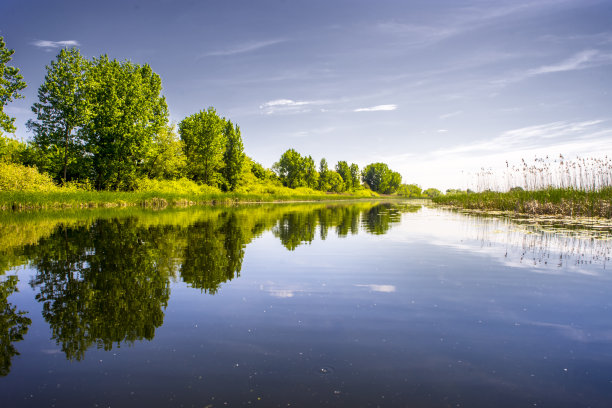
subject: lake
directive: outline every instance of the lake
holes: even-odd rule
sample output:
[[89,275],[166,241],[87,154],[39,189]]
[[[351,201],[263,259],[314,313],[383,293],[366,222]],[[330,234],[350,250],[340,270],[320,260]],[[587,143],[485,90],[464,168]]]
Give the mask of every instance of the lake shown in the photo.
[[0,214],[0,389],[3,407],[356,407],[606,407],[612,406],[612,228],[604,223],[562,224],[553,219],[524,219],[468,214],[437,208],[422,202],[375,202],[259,205],[159,210],[134,209]]

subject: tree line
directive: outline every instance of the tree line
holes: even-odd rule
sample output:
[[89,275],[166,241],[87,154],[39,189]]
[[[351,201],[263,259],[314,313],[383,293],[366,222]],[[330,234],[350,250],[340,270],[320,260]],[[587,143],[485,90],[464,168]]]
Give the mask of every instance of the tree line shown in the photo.
[[288,149],[269,170],[245,155],[240,126],[219,115],[213,107],[201,110],[183,119],[177,126],[169,123],[168,107],[162,92],[161,78],[146,64],[142,65],[110,58],[106,55],[87,59],[76,48],[62,49],[46,68],[46,76],[38,91],[38,100],[31,108],[35,116],[25,124],[33,136],[31,143],[20,143],[2,136],[1,132],[15,132],[14,119],[3,112],[3,106],[21,96],[20,92],[26,85],[17,68],[8,66],[14,51],[8,50],[0,36],[0,156],[0,161],[10,161],[37,168],[41,172],[49,174],[57,183],[72,183],[99,190],[135,190],[142,179],[173,180],[186,177],[197,183],[232,191],[246,183],[267,183],[291,188],[306,187],[324,192],[352,192],[365,188],[384,194],[396,193],[401,186],[401,174],[392,170],[384,163],[372,163],[360,170],[357,164],[340,161],[331,169],[324,158],[316,165],[312,156],[303,156],[294,149]]

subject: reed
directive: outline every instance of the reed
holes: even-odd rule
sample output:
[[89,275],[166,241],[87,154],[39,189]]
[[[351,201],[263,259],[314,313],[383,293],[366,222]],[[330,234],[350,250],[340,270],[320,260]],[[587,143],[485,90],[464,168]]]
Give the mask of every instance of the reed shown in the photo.
[[533,215],[548,215],[597,217],[612,218],[612,160],[607,157],[601,158],[577,158],[569,161],[561,155],[556,158],[536,158],[533,163],[527,163],[524,159],[518,166],[511,166],[506,161],[506,169],[500,174],[490,169],[482,169],[476,176],[476,193],[456,192],[432,199],[437,203],[466,209],[508,211]]

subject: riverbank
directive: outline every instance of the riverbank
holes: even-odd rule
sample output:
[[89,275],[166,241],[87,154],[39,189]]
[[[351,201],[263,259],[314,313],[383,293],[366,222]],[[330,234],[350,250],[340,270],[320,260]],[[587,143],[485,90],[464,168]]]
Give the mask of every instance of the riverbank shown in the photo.
[[593,217],[612,218],[612,188],[605,188],[598,191],[584,191],[572,189],[563,189],[552,188],[536,191],[523,191],[495,192],[489,191],[478,193],[469,193],[449,194],[433,198],[433,202],[437,204],[466,209],[492,211],[503,211],[531,215],[545,215],[579,217]]
[[44,191],[40,192],[24,191],[0,191],[0,211],[18,210],[73,209],[100,208],[131,207],[137,206],[151,208],[182,207],[201,205],[249,203],[286,202],[309,201],[346,200],[378,197],[367,190],[359,191],[355,193],[331,194],[315,192],[306,194],[297,192],[293,194],[266,193],[195,193],[155,191],[118,192],[108,191]]

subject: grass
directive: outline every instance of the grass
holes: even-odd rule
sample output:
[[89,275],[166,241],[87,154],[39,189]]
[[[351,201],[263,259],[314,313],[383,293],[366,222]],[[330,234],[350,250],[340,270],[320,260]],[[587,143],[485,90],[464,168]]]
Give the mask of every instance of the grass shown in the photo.
[[595,191],[589,191],[573,188],[555,188],[551,187],[532,191],[523,190],[503,192],[488,191],[477,193],[469,193],[449,194],[433,198],[434,202],[438,204],[475,210],[503,211],[534,215],[551,215],[581,217],[593,217],[612,218],[612,187],[605,187]]

